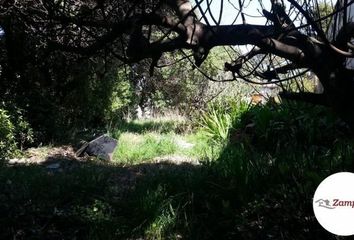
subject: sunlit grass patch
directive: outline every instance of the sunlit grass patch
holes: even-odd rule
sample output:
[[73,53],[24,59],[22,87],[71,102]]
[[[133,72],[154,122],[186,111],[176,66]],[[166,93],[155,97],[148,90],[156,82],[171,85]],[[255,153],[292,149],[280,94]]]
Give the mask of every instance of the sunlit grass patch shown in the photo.
[[223,147],[223,146],[214,142],[211,142],[209,137],[202,131],[197,131],[197,132],[190,134],[184,136],[185,141],[192,143],[193,143],[193,147],[189,149],[185,150],[184,148],[183,152],[186,154],[191,157],[197,158],[200,161],[211,161],[217,159]]
[[190,131],[192,128],[191,123],[187,122],[184,118],[178,118],[174,119],[170,118],[159,118],[157,119],[147,119],[130,121],[120,125],[119,129],[113,130],[113,134],[118,140],[118,146],[114,154],[114,158],[116,162],[127,164],[127,163],[134,164],[146,161],[151,161],[158,157],[165,157],[171,155],[200,159],[210,158],[210,147],[207,142],[208,140],[204,133]]
[[127,163],[134,164],[146,161],[151,161],[159,157],[164,157],[172,155],[191,158],[199,161],[215,159],[219,154],[222,148],[214,144],[210,144],[207,137],[203,133],[197,132],[199,133],[193,133],[186,135],[180,135],[173,133],[166,134],[148,133],[143,134],[123,133],[118,140],[118,146],[116,151],[114,154],[114,161],[121,163]]
[[177,151],[177,147],[174,141],[173,134],[156,134],[150,133],[138,135],[129,133],[123,133],[118,140],[119,144],[117,149],[114,154],[114,158],[117,162],[124,163],[138,163],[143,161],[150,160],[154,159],[155,157],[173,154]]

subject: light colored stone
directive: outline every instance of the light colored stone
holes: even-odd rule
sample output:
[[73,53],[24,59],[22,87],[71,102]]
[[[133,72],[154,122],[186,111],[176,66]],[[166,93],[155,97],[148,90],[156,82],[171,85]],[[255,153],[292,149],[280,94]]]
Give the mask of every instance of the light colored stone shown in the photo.
[[113,155],[114,151],[117,146],[118,142],[117,140],[105,135],[103,135],[91,141],[88,145],[86,151],[89,155],[98,157],[99,158],[106,160],[110,160],[111,162]]

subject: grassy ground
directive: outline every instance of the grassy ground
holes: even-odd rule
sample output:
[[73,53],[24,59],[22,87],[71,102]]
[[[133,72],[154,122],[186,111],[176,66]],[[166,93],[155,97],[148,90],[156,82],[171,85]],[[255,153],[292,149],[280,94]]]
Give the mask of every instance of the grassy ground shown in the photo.
[[[95,160],[83,162],[68,158],[62,158],[63,171],[50,169],[45,161],[38,165],[3,165],[0,169],[0,239],[338,239],[321,228],[314,218],[312,210],[312,197],[315,189],[323,178],[334,172],[353,170],[354,148],[346,126],[322,108],[295,106],[277,107],[267,106],[240,110],[235,117],[227,117],[228,111],[221,111],[216,114],[217,118],[207,119],[207,114],[202,122],[209,125],[192,130],[187,122],[163,121],[138,121],[126,123],[110,133],[118,139],[120,145],[115,153],[113,163],[106,163]],[[200,160],[198,164],[194,161],[174,162],[172,155]],[[155,161],[157,157],[169,156],[173,161]],[[226,130],[227,141],[222,140]],[[213,124],[224,120],[224,124]],[[214,126],[223,126],[221,130]]]
[[207,157],[206,154],[210,148],[207,137],[200,133],[192,132],[190,125],[186,120],[156,119],[158,120],[137,120],[126,123],[122,128],[116,130],[111,134],[118,139],[119,145],[114,154],[114,159],[116,163],[132,164],[136,164],[144,162],[150,162],[160,158],[177,157],[188,159],[195,162],[202,161]]

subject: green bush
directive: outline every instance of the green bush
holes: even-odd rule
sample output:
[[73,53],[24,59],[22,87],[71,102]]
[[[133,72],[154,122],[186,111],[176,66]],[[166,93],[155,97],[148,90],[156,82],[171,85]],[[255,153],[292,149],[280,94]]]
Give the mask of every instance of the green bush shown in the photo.
[[[260,193],[266,180],[270,184],[281,182],[295,188],[294,179],[305,179],[315,175],[318,180],[333,172],[351,169],[354,152],[352,141],[349,135],[349,129],[344,123],[326,109],[322,107],[301,104],[289,105],[285,104],[278,106],[256,106],[239,116],[237,124],[233,126],[234,131],[229,132],[230,139],[221,152],[218,161],[214,162],[214,167],[226,177],[236,178],[239,188],[243,185],[246,189],[250,188],[257,189],[257,183]],[[314,191],[312,187],[316,186],[317,182],[309,187],[309,192]]]
[[200,126],[202,131],[215,143],[219,144],[223,144],[227,143],[229,136],[230,131],[233,126],[237,125],[240,119],[240,117],[247,109],[247,105],[242,102],[240,103],[230,100],[223,102],[219,101],[211,103],[208,107],[207,111],[203,113],[199,121]]
[[27,146],[33,142],[33,133],[32,129],[28,123],[23,116],[23,112],[19,109],[13,106],[9,107],[9,108],[4,106],[3,108],[0,108],[0,159],[4,159],[8,158],[17,154],[19,149],[23,150],[22,149]]
[[14,126],[10,120],[10,116],[9,116],[7,111],[3,109],[0,109],[0,159],[2,160],[10,156],[12,152],[16,149],[16,145],[14,131]]
[[251,122],[254,126],[252,138],[252,142],[258,149],[273,153],[279,150],[277,146],[282,145],[288,147],[294,147],[301,146],[305,150],[314,145],[329,148],[339,139],[346,139],[346,135],[350,132],[347,125],[327,109],[323,107],[300,104],[294,104],[290,105],[284,104],[280,106],[256,106],[250,109],[240,120],[240,127],[244,128]]

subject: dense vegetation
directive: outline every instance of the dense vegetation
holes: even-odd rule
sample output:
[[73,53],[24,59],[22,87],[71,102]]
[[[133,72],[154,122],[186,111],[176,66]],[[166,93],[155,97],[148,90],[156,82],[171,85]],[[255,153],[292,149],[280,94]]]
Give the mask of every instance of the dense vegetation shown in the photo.
[[[354,85],[350,81],[353,71],[346,67],[347,56],[354,49],[344,32],[331,42],[323,36],[325,31],[335,31],[330,18],[345,18],[343,2],[334,6],[325,1],[301,1],[302,6],[291,0],[289,5],[272,0],[268,12],[259,0],[267,22],[264,26],[245,24],[247,1],[239,1],[236,20],[244,22],[222,27],[212,15],[211,9],[195,11],[200,5],[193,7],[188,0],[145,1],[75,1],[71,0],[39,1],[0,1],[0,227],[0,239],[339,239],[324,230],[317,222],[312,212],[312,197],[317,186],[328,175],[341,171],[354,171],[353,119],[351,93]],[[84,143],[102,134],[107,134],[119,141],[110,163],[91,156],[76,157],[75,152]],[[249,51],[228,45],[245,45],[250,43],[256,47]],[[312,100],[305,103],[293,100]],[[207,22],[211,17],[215,25]]]
[[[115,161],[109,164],[98,161],[75,163],[68,159],[69,168],[62,172],[56,172],[36,165],[1,168],[1,214],[11,218],[2,218],[2,238],[16,237],[21,239],[42,238],[56,239],[61,238],[98,239],[133,239],[141,237],[148,239],[280,239],[331,239],[330,235],[318,225],[312,213],[312,198],[314,190],[322,179],[332,173],[343,170],[353,170],[354,148],[346,125],[326,109],[309,105],[273,105],[248,107],[234,102],[211,105],[196,125],[183,121],[162,120],[138,121],[127,123],[120,129],[114,129],[113,133],[121,142],[115,155]],[[200,164],[192,161],[179,164],[153,160],[158,156],[172,155],[177,153],[188,158],[198,157]],[[177,138],[193,143],[193,148],[185,149],[175,143]],[[124,167],[128,162],[130,167]]]
[[[198,109],[205,107],[207,103],[228,87],[220,84],[211,85],[202,74],[194,71],[184,71],[186,61],[176,63],[172,66],[155,71],[155,76],[150,76],[148,72],[149,65],[143,62],[129,66],[123,65],[117,60],[108,59],[104,56],[84,57],[72,54],[52,52],[45,58],[46,50],[38,48],[36,40],[17,25],[13,26],[10,38],[15,38],[22,47],[14,49],[7,49],[8,36],[0,36],[0,46],[7,50],[7,54],[1,55],[0,81],[1,137],[1,143],[7,145],[9,150],[0,150],[1,158],[9,157],[15,153],[13,150],[53,142],[68,142],[83,133],[99,128],[103,132],[120,124],[123,120],[136,118],[138,111],[149,112],[150,116],[154,114],[163,115],[168,112],[189,116],[195,114]],[[203,67],[206,73],[214,76],[225,75],[216,65],[222,62],[226,55],[224,51],[217,49]],[[175,61],[176,56],[171,55],[164,58],[167,63]]]

